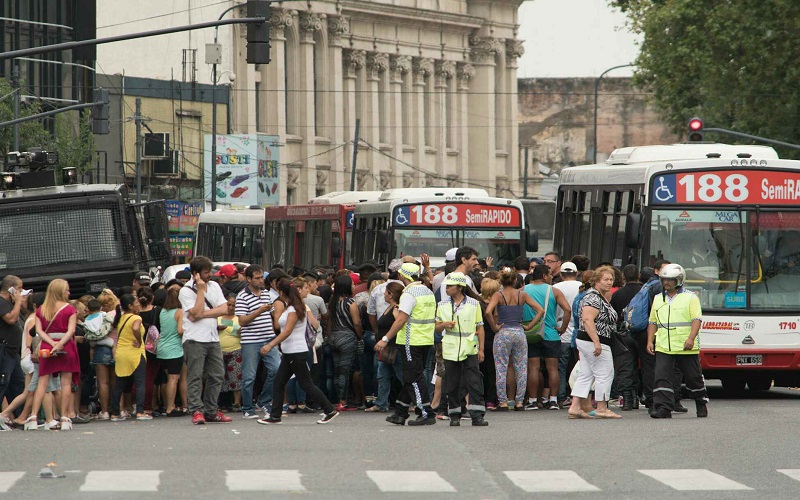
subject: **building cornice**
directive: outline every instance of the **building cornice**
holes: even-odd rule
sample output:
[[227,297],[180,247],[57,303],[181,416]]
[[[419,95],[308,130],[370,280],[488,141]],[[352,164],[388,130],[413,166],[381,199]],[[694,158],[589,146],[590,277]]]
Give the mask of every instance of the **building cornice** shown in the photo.
[[469,15],[439,12],[428,10],[389,5],[381,3],[351,1],[341,1],[342,13],[359,18],[364,17],[386,18],[394,20],[403,20],[416,25],[434,26],[438,28],[447,27],[458,27],[466,31],[479,29],[487,22],[483,18]]

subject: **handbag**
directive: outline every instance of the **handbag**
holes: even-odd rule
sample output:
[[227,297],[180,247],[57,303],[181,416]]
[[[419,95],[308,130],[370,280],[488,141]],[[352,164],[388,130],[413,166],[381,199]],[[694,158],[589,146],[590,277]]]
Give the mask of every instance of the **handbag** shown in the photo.
[[[145,347],[146,351],[152,354],[157,355],[157,347],[158,341],[160,337],[160,332],[158,328],[154,324],[150,324],[147,328],[145,336]],[[155,314],[156,318],[161,311],[156,310]]]
[[535,344],[543,341],[544,337],[545,321],[548,309],[549,301],[552,287],[549,284],[545,294],[544,309],[544,313],[539,321],[532,326],[530,330],[525,330],[526,341],[530,344]]
[[396,344],[389,343],[379,352],[378,356],[378,360],[388,365],[392,365],[395,364],[399,349]]

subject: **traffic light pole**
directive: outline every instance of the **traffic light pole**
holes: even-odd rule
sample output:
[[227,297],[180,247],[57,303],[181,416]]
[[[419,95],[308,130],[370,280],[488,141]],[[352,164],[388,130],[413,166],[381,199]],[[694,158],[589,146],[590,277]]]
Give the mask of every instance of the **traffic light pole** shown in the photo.
[[725,134],[733,136],[752,140],[780,146],[796,150],[800,150],[800,145],[766,138],[734,131],[720,128],[702,128],[706,132],[713,132]]
[[49,111],[12,120],[0,123],[0,127],[9,126],[54,115],[67,111],[84,109],[96,106],[99,103],[85,103],[81,104],[77,104]]

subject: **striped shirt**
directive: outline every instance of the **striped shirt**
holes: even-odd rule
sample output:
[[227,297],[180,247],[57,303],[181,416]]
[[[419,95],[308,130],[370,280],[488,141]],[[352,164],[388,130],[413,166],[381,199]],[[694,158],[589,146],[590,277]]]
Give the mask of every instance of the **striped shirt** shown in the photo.
[[[246,326],[242,326],[240,331],[241,341],[242,344],[268,342],[275,338],[271,311],[267,311],[259,315],[251,322]],[[273,304],[266,290],[262,290],[258,296],[253,293],[248,285],[236,297],[235,315],[239,317],[249,315],[256,311],[261,306],[267,304]]]

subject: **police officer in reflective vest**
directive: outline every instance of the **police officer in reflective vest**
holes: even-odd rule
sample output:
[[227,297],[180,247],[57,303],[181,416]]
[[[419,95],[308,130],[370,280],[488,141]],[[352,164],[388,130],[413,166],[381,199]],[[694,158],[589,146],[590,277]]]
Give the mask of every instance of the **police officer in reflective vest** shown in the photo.
[[375,346],[376,351],[382,350],[392,338],[399,334],[397,343],[401,350],[399,355],[404,355],[403,366],[403,387],[398,396],[395,413],[385,419],[391,423],[403,426],[409,415],[410,404],[413,400],[419,412],[418,419],[409,421],[407,425],[432,425],[436,423],[435,413],[431,407],[427,381],[424,375],[425,362],[434,343],[436,301],[433,292],[419,281],[420,267],[412,263],[403,263],[398,272],[398,277],[406,287],[401,296],[396,320],[387,334]]
[[683,288],[685,272],[679,264],[670,264],[663,267],[659,275],[664,291],[655,297],[649,318],[647,350],[651,353],[655,352],[655,386],[653,390],[653,406],[650,411],[650,416],[654,418],[671,418],[675,406],[674,371],[676,366],[681,371],[691,398],[696,401],[697,417],[707,417],[707,395],[699,359],[699,344],[698,335],[702,321],[702,312],[700,302],[696,294]]
[[478,364],[484,360],[484,341],[483,318],[480,305],[476,299],[466,296],[464,292],[468,285],[467,277],[461,272],[453,272],[446,277],[444,283],[449,300],[439,302],[436,315],[436,333],[445,332],[442,341],[442,348],[445,368],[443,390],[448,402],[448,412],[451,426],[459,426],[462,408],[461,401],[465,393],[470,394],[467,409],[472,419],[472,426],[487,426],[488,422],[483,419],[486,411],[483,393],[483,381]]

